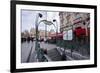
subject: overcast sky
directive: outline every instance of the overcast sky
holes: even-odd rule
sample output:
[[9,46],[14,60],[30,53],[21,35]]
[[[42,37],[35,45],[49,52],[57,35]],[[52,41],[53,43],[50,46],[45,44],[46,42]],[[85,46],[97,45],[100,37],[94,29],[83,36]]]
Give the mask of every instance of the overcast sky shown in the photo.
[[[41,13],[43,15],[42,18],[38,18],[38,22],[41,20],[48,19],[46,20],[51,21],[55,24],[56,27],[56,22],[53,22],[53,19],[56,19],[57,21],[58,29],[59,31],[59,25],[60,27],[59,23],[60,24],[59,16],[59,12],[55,12],[45,11],[40,11],[26,10],[21,10],[21,22],[22,26],[21,24],[21,30],[22,32],[26,30],[30,31],[31,28],[35,28],[36,19],[36,15],[39,13]],[[53,26],[55,25],[50,25],[50,27],[48,24],[47,29],[48,31],[52,30],[56,31],[55,27]],[[39,28],[39,29],[44,30],[45,30],[45,24],[44,23],[40,23]]]

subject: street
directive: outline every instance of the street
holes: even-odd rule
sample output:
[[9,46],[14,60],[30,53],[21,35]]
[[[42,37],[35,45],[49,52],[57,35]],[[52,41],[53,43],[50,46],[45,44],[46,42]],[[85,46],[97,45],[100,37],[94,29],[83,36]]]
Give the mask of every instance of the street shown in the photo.
[[[36,62],[36,51],[35,51],[35,41],[33,42],[30,41],[30,42],[23,42],[21,47],[21,61],[22,63],[26,63],[26,62]],[[49,44],[44,42],[40,42],[40,47],[44,49],[47,49],[47,52],[49,57],[50,56],[52,58],[52,56],[51,55],[56,55],[54,48],[56,48],[56,45],[53,44]],[[53,53],[52,51],[54,51]],[[57,51],[56,52],[57,52]],[[51,52],[52,52],[52,53]]]
[[[24,42],[23,41],[21,48],[21,62],[24,63],[33,62],[37,62],[37,56],[36,58],[37,52],[35,50],[35,41],[31,42],[33,41],[27,42],[28,41]],[[44,55],[46,55],[49,60],[50,58],[50,61],[63,61],[62,57],[64,57],[62,55],[64,54],[63,50],[65,49],[58,48],[58,50],[56,44],[52,44],[43,42],[37,42],[40,43],[40,48],[44,49],[42,50],[47,50],[47,54]],[[83,55],[75,51],[72,52],[72,54],[71,54],[71,50],[66,49],[65,54],[66,57],[65,60],[80,60],[89,59],[89,57]]]

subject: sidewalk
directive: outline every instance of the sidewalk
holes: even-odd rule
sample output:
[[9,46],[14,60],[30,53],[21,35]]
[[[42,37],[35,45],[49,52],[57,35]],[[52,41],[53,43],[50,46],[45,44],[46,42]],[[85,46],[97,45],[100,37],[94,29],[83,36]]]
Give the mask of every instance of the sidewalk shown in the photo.
[[[74,50],[71,54],[71,50],[67,49],[65,51],[66,56],[66,60],[85,60],[89,59],[89,56],[84,56],[79,53],[75,51]],[[58,47],[57,49],[61,56],[64,52],[64,48],[60,48]]]
[[23,44],[22,42],[21,49],[21,63],[26,63],[28,60],[30,53],[33,42],[24,42]]

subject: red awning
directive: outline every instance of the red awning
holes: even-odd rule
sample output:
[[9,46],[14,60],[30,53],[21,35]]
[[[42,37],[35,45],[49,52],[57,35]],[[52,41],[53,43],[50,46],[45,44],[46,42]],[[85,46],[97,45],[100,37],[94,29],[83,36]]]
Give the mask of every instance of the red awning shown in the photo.
[[76,36],[79,37],[82,35],[86,35],[86,29],[84,28],[77,28],[79,29],[76,28],[74,32],[75,32]]

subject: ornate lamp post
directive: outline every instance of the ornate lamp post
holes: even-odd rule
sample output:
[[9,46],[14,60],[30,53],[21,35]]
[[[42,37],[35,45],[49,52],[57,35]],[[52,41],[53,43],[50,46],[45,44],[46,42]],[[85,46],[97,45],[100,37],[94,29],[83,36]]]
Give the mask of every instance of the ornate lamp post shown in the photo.
[[39,52],[40,44],[38,42],[39,35],[38,34],[38,24],[39,26],[38,22],[39,16],[41,19],[42,15],[42,13],[41,15],[40,13],[36,15],[36,25],[35,23],[36,31],[36,38],[35,47],[37,60],[38,62],[39,56]]
[[54,18],[53,22],[56,22],[56,26],[54,25],[56,29],[56,42],[57,44],[57,40],[58,36],[57,38],[58,34],[58,29],[57,20],[55,19]]
[[[41,56],[40,49],[40,44],[38,42],[39,35],[38,34],[38,27],[41,22],[42,22],[47,25],[52,25],[53,24],[56,29],[56,27],[51,21],[43,20],[42,20],[38,23],[39,16],[41,18],[43,15],[39,13],[38,15],[37,13],[36,20],[36,25],[35,23],[36,31],[36,40],[35,45],[36,55],[37,61],[40,61]],[[57,33],[57,28],[56,31]]]

